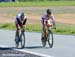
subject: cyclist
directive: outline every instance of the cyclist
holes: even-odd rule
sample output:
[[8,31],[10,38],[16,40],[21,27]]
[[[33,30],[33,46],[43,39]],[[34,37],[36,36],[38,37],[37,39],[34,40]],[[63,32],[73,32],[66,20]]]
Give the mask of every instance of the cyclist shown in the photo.
[[24,14],[24,12],[20,12],[22,13],[17,14],[15,22],[16,28],[16,36],[19,35],[19,28],[23,29],[24,30],[26,24],[27,18]]
[[[43,27],[42,26],[43,32],[46,32],[46,29],[49,27],[53,26],[54,30],[55,28],[56,30],[55,19],[51,11],[51,9],[48,9],[47,8],[46,13],[43,17],[42,15],[42,20],[41,20]],[[44,33],[43,36],[44,38]],[[50,20],[51,20],[51,21],[50,22]]]

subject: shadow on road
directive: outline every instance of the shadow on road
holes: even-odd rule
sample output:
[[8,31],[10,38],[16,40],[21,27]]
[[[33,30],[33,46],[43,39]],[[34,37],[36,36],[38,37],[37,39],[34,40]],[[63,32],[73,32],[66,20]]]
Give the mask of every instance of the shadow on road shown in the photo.
[[0,47],[0,50],[11,50],[15,49],[15,47]]
[[32,46],[28,47],[25,47],[25,49],[33,49],[44,48],[41,46]]
[[27,46],[23,48],[22,48],[10,47],[0,47],[0,50],[8,50],[19,49],[36,49],[43,48],[48,49],[50,47],[46,47],[38,46]]
[[[16,47],[0,47],[0,50],[10,50],[17,49]],[[29,47],[24,47],[24,49],[33,49],[42,48],[42,46],[27,46]],[[18,49],[22,49],[23,48],[18,48]]]

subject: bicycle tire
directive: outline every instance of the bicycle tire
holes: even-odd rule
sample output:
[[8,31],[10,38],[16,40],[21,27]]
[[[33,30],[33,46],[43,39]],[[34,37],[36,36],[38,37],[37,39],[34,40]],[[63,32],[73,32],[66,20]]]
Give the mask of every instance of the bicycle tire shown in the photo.
[[25,46],[25,35],[23,31],[21,34],[21,48],[24,48]]
[[[48,39],[48,43],[50,48],[54,47],[53,46],[53,43],[54,39],[53,38],[53,34],[51,30],[49,30]],[[50,38],[50,36],[51,36],[51,37]]]

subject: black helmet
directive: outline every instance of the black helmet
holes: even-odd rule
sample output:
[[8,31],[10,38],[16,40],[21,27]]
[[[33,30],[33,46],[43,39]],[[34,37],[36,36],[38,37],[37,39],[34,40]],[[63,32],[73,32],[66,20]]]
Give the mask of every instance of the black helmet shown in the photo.
[[51,9],[47,9],[47,14],[51,14]]
[[24,16],[24,12],[21,12],[21,16]]

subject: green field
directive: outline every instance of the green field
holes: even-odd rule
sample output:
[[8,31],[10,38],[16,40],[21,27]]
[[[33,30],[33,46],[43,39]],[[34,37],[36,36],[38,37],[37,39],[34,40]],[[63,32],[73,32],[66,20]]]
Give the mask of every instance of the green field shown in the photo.
[[[72,25],[60,23],[56,23],[56,28],[58,29],[54,30],[56,29],[50,29],[54,32],[52,33],[63,34],[75,34],[75,25]],[[26,29],[26,31],[28,31],[41,32],[42,30],[42,26],[38,24],[33,25],[35,24],[27,24]],[[15,30],[16,29],[14,23],[6,23],[4,24],[0,24],[0,28],[3,29]]]
[[32,6],[36,7],[37,6],[75,6],[75,1],[42,1],[44,2],[40,1],[28,2],[30,1],[26,2],[2,2],[0,3],[0,7],[25,7],[26,5],[26,7],[30,6],[28,7]]

